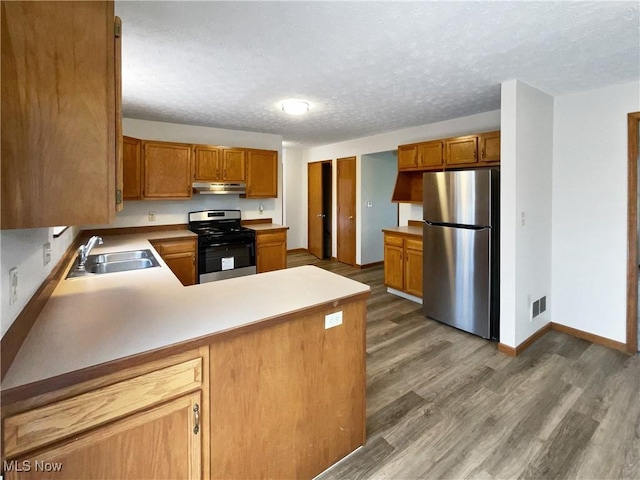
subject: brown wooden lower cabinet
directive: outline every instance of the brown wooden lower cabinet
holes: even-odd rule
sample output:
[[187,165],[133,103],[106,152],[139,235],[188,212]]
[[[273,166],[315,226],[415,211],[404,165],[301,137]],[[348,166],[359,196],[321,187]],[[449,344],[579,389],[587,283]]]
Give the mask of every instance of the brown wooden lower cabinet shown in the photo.
[[423,270],[423,243],[422,239],[415,236],[404,235],[396,233],[384,233],[384,267],[385,285],[391,288],[402,291],[421,298],[423,294],[422,290]]
[[151,243],[161,256],[165,262],[176,276],[185,286],[196,284],[197,256],[197,239],[167,239],[165,240],[153,240]]
[[30,399],[26,403],[29,407],[6,417],[3,405],[3,470],[6,479],[66,478],[73,479],[203,479],[203,467],[209,463],[209,453],[205,446],[209,446],[208,395],[208,348],[201,348],[178,356],[102,377],[79,385]]
[[275,270],[284,269],[287,267],[287,233],[285,228],[281,230],[256,231],[256,241],[257,273],[262,273]]
[[[109,373],[50,391],[46,390],[2,404],[2,457],[5,479],[15,479],[185,479],[312,478],[365,443],[366,398],[365,349],[366,294],[352,298],[329,302],[288,316],[285,322],[275,320],[271,324],[235,335],[222,335],[207,345],[163,358],[119,369],[114,366]],[[325,329],[325,316],[342,312],[342,324]]]

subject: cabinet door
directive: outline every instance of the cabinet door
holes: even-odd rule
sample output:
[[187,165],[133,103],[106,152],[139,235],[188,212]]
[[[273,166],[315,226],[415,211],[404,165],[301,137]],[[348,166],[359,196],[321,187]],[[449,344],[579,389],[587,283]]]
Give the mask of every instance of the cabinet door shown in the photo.
[[478,163],[477,143],[478,137],[474,135],[473,136],[469,136],[454,138],[446,140],[446,162],[447,166],[454,166],[473,165]]
[[418,165],[418,146],[414,144],[415,145],[402,145],[398,147],[398,170],[409,169],[415,169]]
[[216,147],[211,147],[197,146],[194,148],[195,166],[195,180],[200,181],[216,181],[221,179],[220,158],[220,149]]
[[422,257],[423,259],[422,246],[422,242],[417,240],[407,239],[405,242],[405,291],[415,296],[422,297],[423,293],[422,283],[423,273],[422,271],[423,267]]
[[37,467],[50,469],[49,478],[122,479],[180,479],[200,480],[202,476],[203,452],[203,435],[208,435],[206,425],[200,418],[202,401],[201,392],[197,391],[180,397],[162,405],[102,426],[81,435],[73,437],[71,441],[58,443],[39,451],[36,455],[22,457],[5,462],[5,478],[14,480],[41,479],[45,477]]
[[443,157],[444,143],[441,141],[433,141],[420,144],[418,150],[418,164],[422,167],[442,167],[443,163]]
[[155,247],[174,274],[181,282],[185,286],[196,284],[196,273],[197,257],[196,259],[197,245],[196,240],[188,239],[175,239],[171,240],[155,240],[150,243]]
[[257,273],[261,273],[286,268],[287,257],[286,246],[286,231],[278,231],[276,232],[258,232],[256,237],[257,253],[256,265]]
[[182,252],[180,253],[175,253],[163,255],[163,258],[169,267],[176,276],[185,286],[196,284],[196,259],[195,252]]
[[500,163],[500,131],[484,133],[479,136],[479,144],[481,163],[496,164]]
[[227,181],[245,181],[245,150],[241,149],[223,149],[223,167],[222,178]]
[[402,238],[393,236],[385,235],[384,256],[384,271],[385,285],[398,290],[402,290],[404,287],[404,282],[403,255]]
[[255,150],[247,150],[247,189],[246,198],[262,198],[277,197],[277,159],[278,161],[277,151]]
[[141,162],[141,140],[125,136],[123,139],[123,198],[126,200],[137,200],[142,198]]
[[112,1],[78,2],[44,2],[1,2],[2,27],[0,32],[2,105],[1,112],[1,200],[0,229],[29,228],[61,225],[108,224],[115,218],[116,148],[114,6]]
[[161,142],[143,142],[144,162],[144,190],[143,194],[145,198],[190,198],[192,193],[191,146],[187,145]]

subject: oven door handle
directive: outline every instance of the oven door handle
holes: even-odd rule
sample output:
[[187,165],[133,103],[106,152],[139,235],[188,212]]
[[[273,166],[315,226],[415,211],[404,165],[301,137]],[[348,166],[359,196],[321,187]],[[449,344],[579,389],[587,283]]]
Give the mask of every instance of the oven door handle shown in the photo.
[[211,244],[206,244],[201,247],[203,248],[219,247],[224,246],[239,246],[252,245],[254,242],[250,240],[246,240],[248,241],[236,242],[226,242]]

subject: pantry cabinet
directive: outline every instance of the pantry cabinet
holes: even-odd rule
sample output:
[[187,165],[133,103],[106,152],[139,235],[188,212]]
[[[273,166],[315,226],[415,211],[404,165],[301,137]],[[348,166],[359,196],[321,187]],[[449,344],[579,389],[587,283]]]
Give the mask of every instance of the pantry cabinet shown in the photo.
[[384,269],[385,285],[391,288],[405,292],[418,297],[422,297],[422,282],[423,274],[422,270],[423,246],[422,238],[412,235],[384,232]]
[[53,476],[58,472],[67,478],[135,479],[143,478],[166,479],[182,478],[194,480],[203,478],[203,466],[208,464],[208,369],[208,346],[172,357],[121,371],[64,389],[33,398],[26,403],[28,407],[3,418],[3,456],[4,476],[8,479],[43,478],[43,472],[49,472]]
[[153,240],[151,243],[158,252],[177,278],[186,286],[197,283],[196,275],[197,257],[197,239],[167,239],[165,240]]
[[1,2],[1,83],[2,87],[1,130],[1,229],[28,228],[61,225],[106,224],[115,218],[118,182],[117,141],[117,107],[116,84],[119,80],[119,73],[116,69],[116,26],[113,1],[73,2],[6,2]]
[[143,159],[143,198],[148,199],[186,199],[192,197],[192,146],[187,144],[164,142],[142,141]]
[[281,269],[287,268],[287,236],[286,229],[280,230],[269,230],[256,232],[256,265],[257,273],[261,273]]

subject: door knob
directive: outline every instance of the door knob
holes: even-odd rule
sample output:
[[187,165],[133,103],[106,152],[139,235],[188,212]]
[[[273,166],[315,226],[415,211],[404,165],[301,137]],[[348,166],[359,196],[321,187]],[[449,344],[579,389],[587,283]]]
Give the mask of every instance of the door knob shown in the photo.
[[349,216],[349,220],[353,220],[353,216]]

